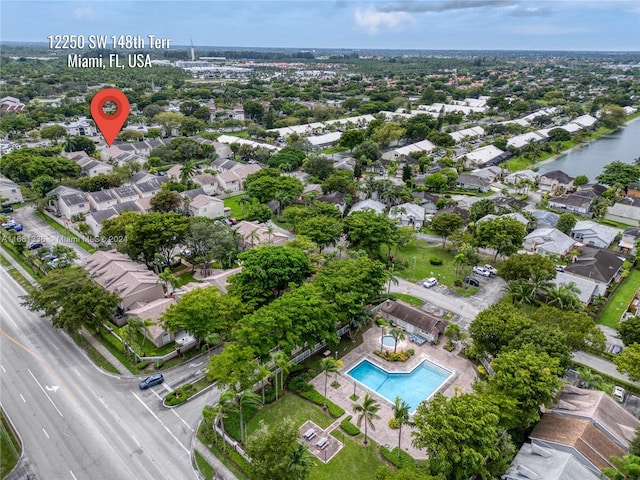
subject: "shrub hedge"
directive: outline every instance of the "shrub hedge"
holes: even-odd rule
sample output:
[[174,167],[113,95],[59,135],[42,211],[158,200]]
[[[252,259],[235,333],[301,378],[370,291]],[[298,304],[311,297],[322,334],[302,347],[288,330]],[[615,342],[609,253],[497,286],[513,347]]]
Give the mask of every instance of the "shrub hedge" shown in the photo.
[[429,261],[431,265],[437,266],[442,265],[443,261],[443,260],[438,258],[432,257]]
[[[312,386],[311,390],[305,391],[300,393],[301,396],[315,404],[320,406],[324,406],[325,402],[325,397],[318,392]],[[326,401],[329,414],[334,418],[338,418],[345,413],[344,409],[327,399]]]
[[405,351],[404,350],[396,352],[389,352],[377,350],[374,351],[374,354],[388,361],[395,362],[403,362],[408,360],[411,356],[415,354],[415,352],[413,349],[409,349]]
[[408,468],[415,467],[416,463],[414,459],[405,451],[401,450],[400,454],[400,458],[398,460],[398,446],[391,450],[383,446],[380,447],[380,452],[385,459],[389,462],[395,466],[399,468]]
[[343,430],[348,434],[352,436],[356,436],[356,435],[360,434],[360,429],[350,421],[352,417],[352,415],[348,415],[344,420],[342,420],[340,425]]

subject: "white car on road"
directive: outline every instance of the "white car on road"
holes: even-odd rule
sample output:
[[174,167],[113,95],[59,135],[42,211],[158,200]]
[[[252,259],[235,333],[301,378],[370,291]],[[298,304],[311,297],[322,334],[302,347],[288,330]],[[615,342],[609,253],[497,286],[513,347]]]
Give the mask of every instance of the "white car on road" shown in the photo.
[[436,285],[437,283],[437,279],[434,277],[430,277],[423,282],[423,287],[428,288],[430,288]]
[[488,271],[493,275],[497,275],[498,272],[496,268],[489,264],[485,264],[483,268]]
[[473,272],[477,274],[486,277],[490,277],[492,273],[485,268],[480,266],[476,266],[474,267],[473,268]]

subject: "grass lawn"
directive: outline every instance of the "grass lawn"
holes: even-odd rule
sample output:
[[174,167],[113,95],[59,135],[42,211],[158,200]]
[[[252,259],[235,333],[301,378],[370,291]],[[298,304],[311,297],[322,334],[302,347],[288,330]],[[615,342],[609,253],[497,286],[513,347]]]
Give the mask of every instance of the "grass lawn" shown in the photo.
[[[240,220],[244,218],[244,215],[242,203],[238,203],[238,200],[244,196],[244,194],[230,197],[224,199],[224,207],[227,207],[231,209],[231,218],[236,218],[234,219]],[[247,209],[249,205],[247,204],[243,207]]]
[[[412,282],[416,282],[431,277],[437,278],[439,282],[447,286],[452,286],[456,278],[455,269],[453,262],[454,257],[451,252],[443,250],[440,245],[432,246],[421,240],[417,240],[409,243],[406,247],[400,249],[395,256],[409,265],[403,270],[396,270],[396,274],[402,278]],[[430,259],[435,259],[442,260],[442,265],[430,265]]]
[[345,443],[343,449],[332,459],[326,464],[318,461],[317,466],[312,468],[308,480],[332,480],[340,478],[349,478],[349,480],[370,480],[378,468],[388,464],[379,458],[377,451],[377,444],[370,440],[366,446],[362,444],[363,433],[354,439],[345,434],[345,436],[339,428],[332,432],[332,435],[340,441]]
[[214,468],[210,466],[204,458],[196,451],[195,454],[195,459],[199,470],[202,474],[205,480],[213,480],[215,476],[215,472]]
[[326,154],[333,154],[347,151],[350,150],[346,147],[335,146],[327,149],[323,149],[321,153]]
[[0,478],[5,478],[17,463],[20,453],[21,448],[11,430],[6,420],[3,412],[0,412],[0,417],[1,421],[0,426],[0,458],[1,462],[0,467]]
[[78,346],[85,350],[90,359],[93,361],[96,366],[100,367],[105,370],[116,374],[120,374],[117,368],[116,368],[94,347],[78,332],[77,332],[72,335],[72,337]]
[[463,287],[452,287],[452,289],[461,295],[464,296],[468,297],[473,295],[478,291],[478,287],[472,286],[468,286],[467,290]]
[[398,293],[390,294],[390,298],[401,300],[412,305],[416,306],[420,306],[424,304],[424,300],[414,297],[410,295]]
[[307,421],[310,420],[322,428],[326,428],[332,423],[333,419],[319,407],[304,399],[290,392],[285,392],[284,396],[277,401],[266,406],[257,412],[255,416],[249,421],[248,426],[249,435],[259,428],[261,419],[268,425],[276,424],[284,418],[288,417],[299,427]]
[[632,269],[629,275],[610,298],[599,319],[598,323],[617,329],[619,326],[621,316],[625,312],[635,293],[640,287],[640,270]]
[[98,250],[91,245],[81,239],[76,235],[72,232],[65,228],[54,220],[42,212],[36,211],[35,215],[64,236],[70,239],[75,243],[85,250],[90,253],[94,253]]

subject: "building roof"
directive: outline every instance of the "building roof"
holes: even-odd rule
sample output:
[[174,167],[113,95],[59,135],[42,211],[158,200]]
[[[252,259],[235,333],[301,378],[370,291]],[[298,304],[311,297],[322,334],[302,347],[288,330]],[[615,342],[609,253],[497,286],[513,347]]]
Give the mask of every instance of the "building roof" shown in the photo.
[[140,212],[140,209],[137,203],[139,199],[135,199],[137,200],[128,201],[113,205],[112,208],[116,210],[119,214],[130,211],[135,212]]
[[155,323],[160,319],[165,312],[172,304],[176,304],[175,298],[160,298],[128,311],[128,316],[135,316],[144,321],[149,320]]
[[544,414],[530,435],[531,440],[540,440],[554,444],[572,447],[597,469],[613,466],[608,459],[614,456],[624,456],[627,452],[617,444],[587,419],[579,418],[549,412]]
[[87,202],[87,197],[85,193],[70,193],[60,197],[59,199],[68,206],[72,206],[82,204]]
[[629,227],[623,231],[623,235],[627,236],[632,236],[636,238],[640,238],[640,227]]
[[565,267],[565,272],[596,280],[601,282],[608,283],[614,278],[624,262],[624,256],[620,254],[604,249],[584,246],[580,248],[582,253],[571,263]]
[[517,183],[522,180],[530,180],[534,182],[537,180],[540,175],[538,173],[531,170],[522,170],[520,171],[514,172],[508,175],[504,179],[505,183]]
[[345,195],[341,192],[333,192],[328,194],[322,195],[316,198],[316,201],[318,201],[326,203],[330,203],[336,205],[340,204],[344,204],[344,199]]
[[613,215],[633,220],[640,221],[640,207],[619,203],[615,203],[615,204],[607,208],[607,213]]
[[553,212],[542,210],[534,210],[531,212],[537,220],[537,226],[540,228],[548,227],[553,228],[556,226],[559,219],[559,214]]
[[206,195],[206,192],[201,188],[196,188],[198,189],[187,190],[181,193],[182,198],[187,197],[191,200],[192,200],[199,195]]
[[368,200],[361,201],[354,204],[350,210],[349,214],[360,211],[372,210],[379,214],[383,214],[385,210],[385,205],[380,202],[370,199],[366,199]]
[[556,272],[556,277],[550,281],[558,287],[574,283],[579,291],[577,295],[578,299],[583,303],[588,304],[596,293],[597,295],[598,285],[595,281],[585,278],[567,274],[562,272]]
[[574,234],[579,233],[585,236],[585,242],[588,243],[588,237],[595,237],[601,240],[608,245],[612,243],[620,232],[620,230],[616,228],[603,225],[592,221],[585,220],[577,221],[571,232],[573,236]]
[[502,480],[600,480],[600,476],[585,467],[572,454],[554,448],[544,447],[530,443],[525,443],[521,448],[508,469],[502,477]]
[[88,214],[88,217],[92,217],[96,222],[96,223],[100,224],[106,220],[117,216],[120,214],[112,207],[106,208],[108,209],[95,211]]
[[474,164],[479,165],[485,165],[490,164],[494,161],[500,158],[505,152],[498,148],[493,145],[486,145],[488,146],[481,147],[477,149],[460,156],[459,158],[466,157],[468,161]]
[[586,196],[574,194],[563,194],[549,199],[549,204],[559,205],[563,205],[570,206],[578,208],[588,209],[590,205],[593,200],[593,198]]
[[190,202],[189,206],[195,208],[201,208],[206,206],[210,204],[211,202],[223,204],[222,200],[212,197],[208,195],[201,195],[203,194],[197,196]]
[[216,176],[213,175],[208,173],[204,173],[202,174],[196,175],[192,177],[191,178],[192,181],[200,185],[213,185],[217,184],[216,180]]
[[468,128],[461,130],[453,132],[449,132],[449,135],[453,138],[456,143],[458,143],[466,139],[480,137],[485,135],[485,130],[479,126]]
[[143,193],[160,191],[162,188],[162,184],[166,181],[166,177],[154,177],[153,179],[143,182],[137,183],[135,187]]
[[[287,236],[277,231],[269,234],[268,227],[254,222],[242,220],[232,227],[240,234],[246,244],[254,244],[255,246],[273,244],[280,244],[289,239]],[[252,234],[255,230],[257,238],[254,239],[250,238]]]
[[128,185],[125,185],[120,187],[112,189],[112,190],[116,196],[120,198],[133,197],[138,197],[138,195],[132,187]]
[[529,144],[535,142],[542,140],[542,136],[534,132],[530,132],[515,136],[509,139],[506,146],[512,146],[516,148],[522,148]]
[[562,184],[568,185],[575,179],[561,170],[554,170],[541,174],[541,178],[542,177],[549,179],[554,180]]
[[491,182],[485,178],[479,177],[475,175],[463,173],[459,175],[455,182],[458,184],[476,186],[480,188],[485,188],[489,187]]
[[401,147],[393,150],[396,155],[408,155],[413,152],[431,152],[436,148],[434,144],[428,140],[423,140],[418,142]]
[[628,449],[636,434],[636,430],[640,425],[640,421],[631,414],[608,394],[602,391],[582,389],[567,385],[563,390],[551,411],[563,415],[588,419],[602,431],[610,437],[622,448]]
[[96,203],[100,203],[109,201],[113,201],[116,199],[112,196],[112,192],[110,188],[109,190],[103,190],[99,191],[91,192],[88,194]]
[[308,136],[307,139],[312,146],[318,146],[330,144],[339,141],[342,134],[342,132],[337,131],[335,132],[330,132],[325,134],[314,136]]
[[525,227],[529,224],[529,220],[520,213],[518,212],[513,212],[502,215],[489,214],[479,219],[477,222],[478,223],[499,218],[512,218],[524,225]]
[[572,248],[576,241],[559,230],[555,228],[539,228],[525,236],[525,244],[529,243],[535,251],[541,250],[547,253],[551,253],[563,255]]
[[431,333],[437,339],[439,335],[443,334],[449,323],[448,321],[430,314],[416,307],[414,307],[400,300],[387,301],[382,308],[382,311],[400,320],[402,320],[416,327],[425,332]]
[[[389,214],[389,218],[396,218],[400,219],[405,218],[413,218],[418,220],[423,221],[425,217],[425,209],[422,207],[414,203],[407,202],[407,203],[402,204],[392,207]],[[405,208],[405,213],[400,213],[399,210]]]

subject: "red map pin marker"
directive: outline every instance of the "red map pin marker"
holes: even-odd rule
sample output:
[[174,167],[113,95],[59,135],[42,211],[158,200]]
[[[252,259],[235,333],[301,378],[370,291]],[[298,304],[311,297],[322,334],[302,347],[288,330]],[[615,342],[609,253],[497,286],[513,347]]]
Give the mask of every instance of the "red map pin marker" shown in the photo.
[[[92,117],[103,135],[107,144],[111,146],[116,138],[128,116],[130,112],[130,105],[126,96],[122,91],[112,88],[108,88],[100,91],[93,97],[90,108]],[[116,110],[114,114],[108,114],[104,112],[104,105],[110,101],[116,104]]]

